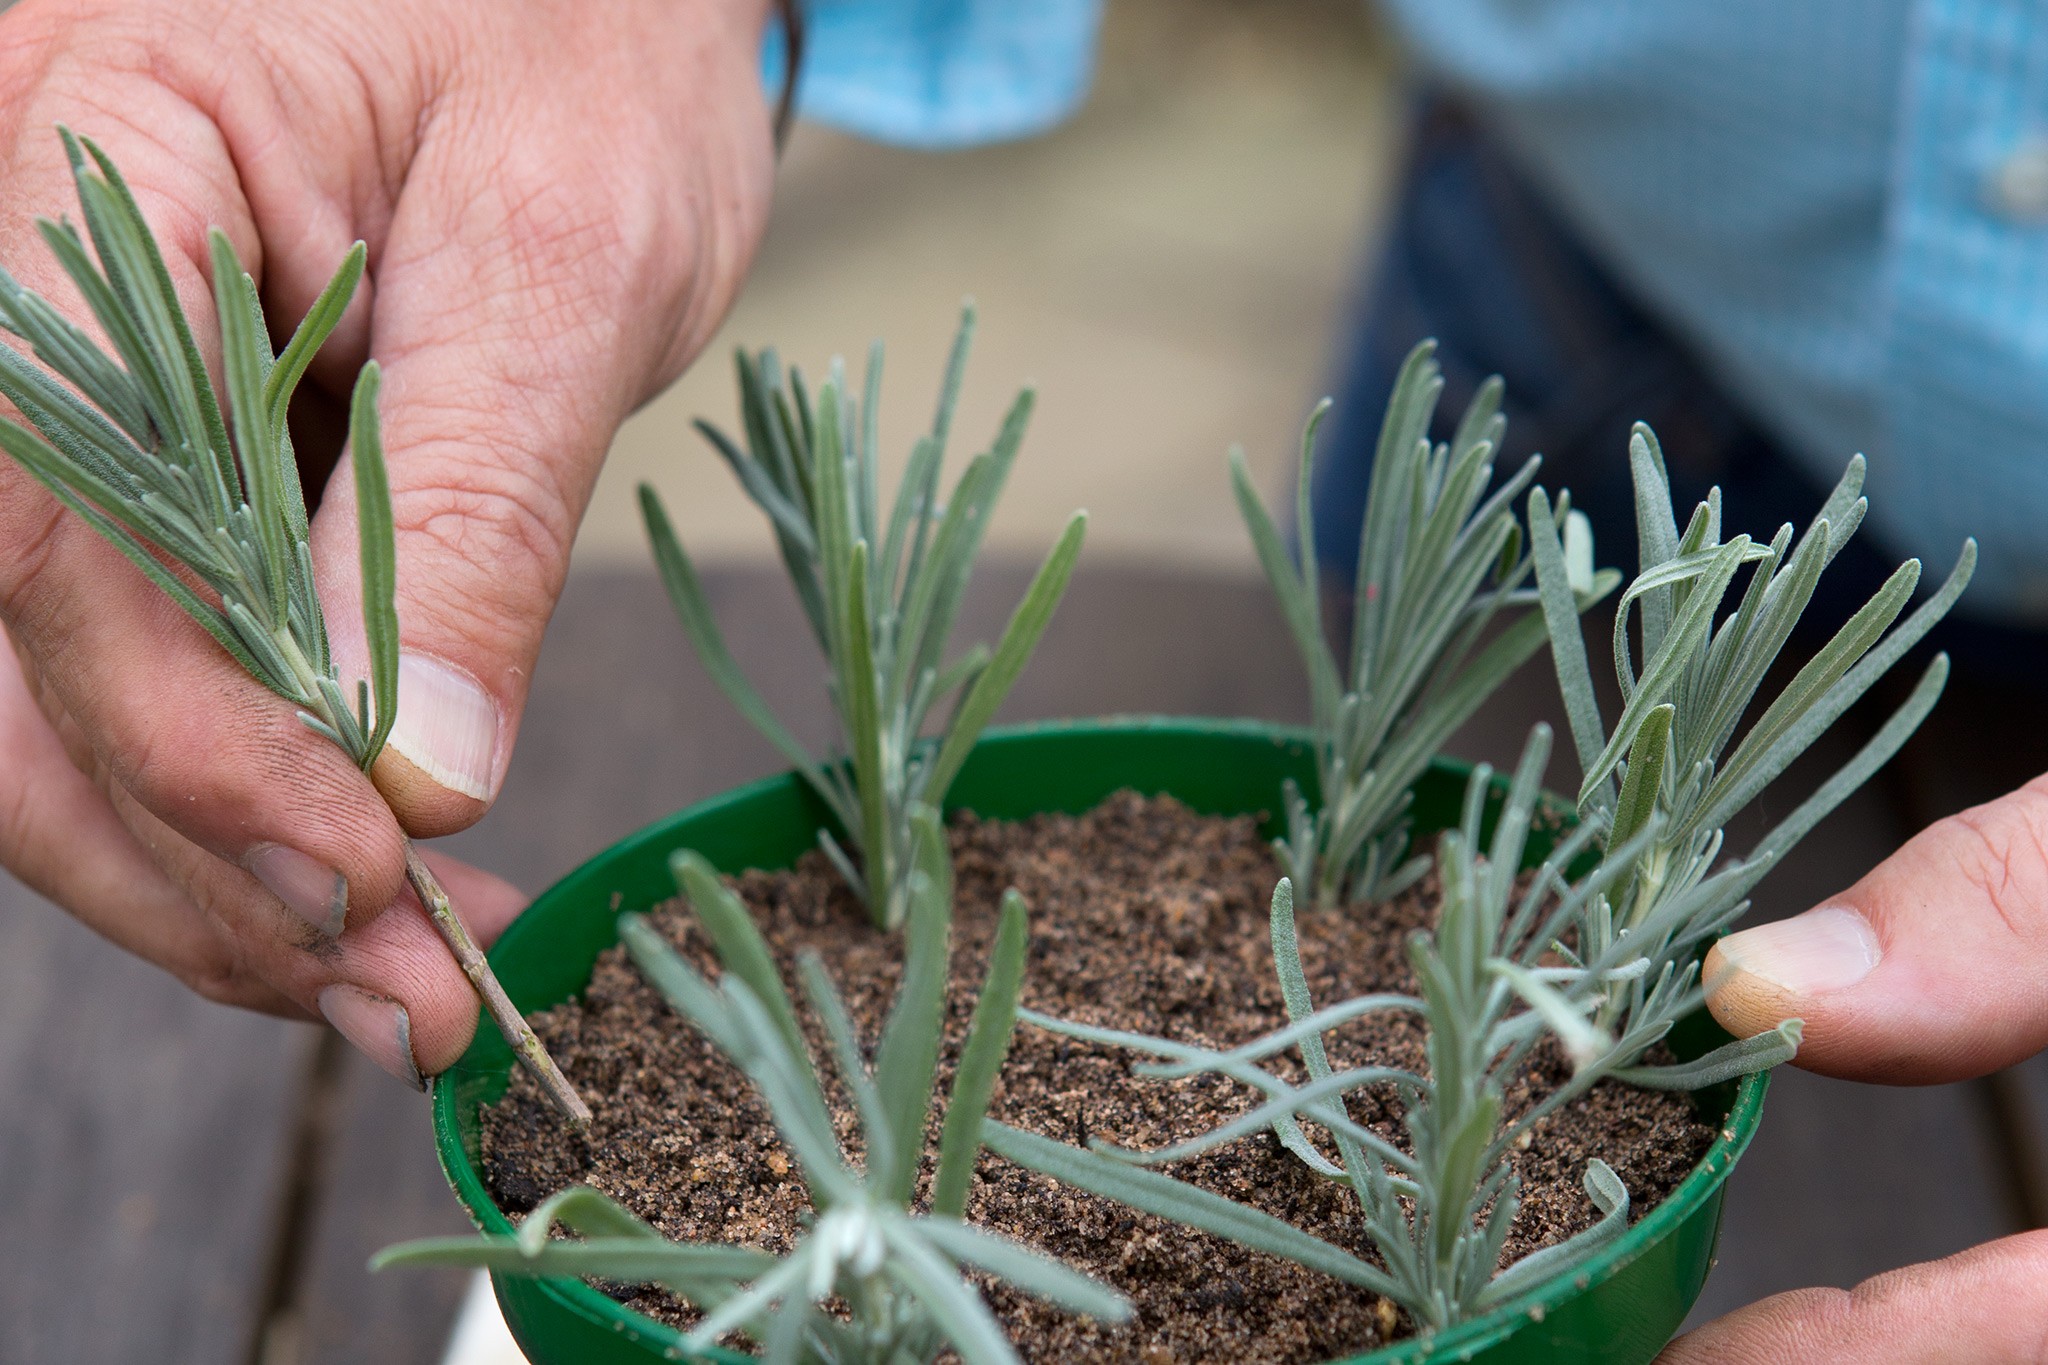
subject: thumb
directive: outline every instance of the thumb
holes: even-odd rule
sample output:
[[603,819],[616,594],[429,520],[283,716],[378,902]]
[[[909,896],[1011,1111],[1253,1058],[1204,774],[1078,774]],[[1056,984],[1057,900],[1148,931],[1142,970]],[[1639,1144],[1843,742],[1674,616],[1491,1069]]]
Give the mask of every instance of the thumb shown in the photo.
[[2048,1232],[2033,1232],[1999,1240],[1942,1260],[1888,1272],[1850,1290],[1810,1289],[1780,1294],[1745,1307],[1675,1340],[1657,1359],[1656,1365],[1770,1365],[1789,1360],[1815,1365],[1851,1365],[1880,1360],[1900,1365],[1958,1361],[1987,1365],[2040,1361],[2048,1332]]
[[[476,129],[460,136],[444,127],[415,157],[375,269],[371,351],[383,364],[382,412],[397,550],[397,603],[401,634],[399,706],[390,744],[372,776],[410,834],[427,837],[463,828],[483,814],[502,781],[542,637],[564,581],[575,532],[616,427],[642,397],[695,311],[723,312],[745,254],[737,247],[708,250],[688,240],[700,228],[684,211],[658,214],[634,198],[647,192],[554,138],[503,133],[516,144],[491,156],[475,155]],[[314,534],[324,582],[340,586],[330,615],[341,662],[361,666],[359,611],[341,600],[357,582],[353,480],[345,466],[332,479]]]
[[1981,1075],[2029,1057],[2048,1044],[2048,776],[2004,797],[1940,821],[1920,833],[1842,895],[1797,917],[1732,933],[1710,952],[1704,970],[1712,1013],[1731,1033],[1750,1037],[1795,1016],[1806,1021],[1797,1065],[1832,1076],[1898,1083],[1935,1083]]

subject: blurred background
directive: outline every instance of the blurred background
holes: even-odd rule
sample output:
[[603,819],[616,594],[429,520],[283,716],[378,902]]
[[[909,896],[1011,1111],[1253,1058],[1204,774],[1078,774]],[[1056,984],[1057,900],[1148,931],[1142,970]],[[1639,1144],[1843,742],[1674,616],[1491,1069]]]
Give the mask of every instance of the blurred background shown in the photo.
[[[881,431],[895,468],[926,421],[963,295],[981,308],[954,448],[986,440],[1020,384],[1037,385],[1040,404],[993,530],[959,638],[992,638],[1064,517],[1077,505],[1093,514],[1081,572],[1005,718],[1166,711],[1302,719],[1306,689],[1233,507],[1223,456],[1241,442],[1269,499],[1288,492],[1302,418],[1333,382],[1402,164],[1408,96],[1392,49],[1356,0],[1111,0],[1096,85],[1083,113],[1047,137],[947,155],[891,150],[800,124],[781,169],[772,226],[739,306],[698,366],[622,431],[586,521],[500,805],[451,849],[537,892],[604,845],[677,807],[782,765],[737,719],[692,660],[649,567],[632,490],[646,480],[663,492],[742,662],[808,743],[827,743],[818,667],[759,516],[689,422],[736,423],[730,349],[771,344],[815,376],[837,355],[858,371],[874,338],[889,345]],[[320,1031],[207,1006],[0,877],[0,1363],[146,1360],[272,1365],[442,1361],[467,1282],[457,1273],[369,1277],[363,1262],[380,1245],[465,1227],[433,1161],[425,1105]],[[1722,1259],[1702,1314],[1800,1284],[1837,1284],[1957,1249],[2035,1220],[2040,1193],[2027,1107],[2048,1091],[1872,1090],[1786,1073],[1775,1083],[1770,1118],[1732,1186]],[[1774,881],[1765,915],[1798,910],[1852,880],[1912,828],[1915,807],[1876,787],[1841,813]],[[1454,747],[1471,757],[1511,758],[1533,719],[1555,715],[1553,679],[1528,669]],[[482,1312],[458,1348],[461,1365],[510,1365]]]
[[700,415],[737,430],[732,348],[771,345],[814,376],[838,355],[859,375],[872,340],[887,342],[881,442],[895,470],[925,427],[962,298],[976,299],[982,319],[956,429],[958,459],[983,447],[1020,385],[1039,390],[1031,432],[989,537],[993,555],[1035,559],[1078,503],[1091,512],[1087,559],[1248,575],[1256,570],[1223,473],[1226,447],[1242,442],[1267,487],[1290,478],[1302,419],[1329,383],[1330,355],[1399,161],[1400,98],[1391,55],[1364,6],[1342,0],[1119,0],[1109,6],[1098,77],[1084,112],[1046,137],[943,154],[882,147],[799,122],[781,165],[769,233],[737,308],[704,358],[621,431],[576,549],[579,569],[644,568],[647,550],[632,489],[643,480],[663,490],[685,545],[708,563],[770,564],[774,553],[760,516],[689,423]]

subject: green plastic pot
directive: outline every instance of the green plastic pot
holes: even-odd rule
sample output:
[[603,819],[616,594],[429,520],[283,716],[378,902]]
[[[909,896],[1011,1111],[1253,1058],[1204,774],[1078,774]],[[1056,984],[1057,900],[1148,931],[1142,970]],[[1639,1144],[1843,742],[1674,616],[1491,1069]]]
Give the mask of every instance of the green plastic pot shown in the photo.
[[[1654,1357],[1691,1309],[1714,1259],[1726,1176],[1756,1129],[1767,1084],[1762,1074],[1700,1092],[1697,1100],[1722,1129],[1714,1146],[1675,1191],[1596,1259],[1491,1314],[1429,1340],[1404,1342],[1338,1365],[1420,1365],[1424,1362],[1482,1361],[1489,1365],[1639,1365]],[[1221,814],[1270,813],[1287,778],[1314,790],[1314,765],[1305,732],[1246,722],[1137,718],[1049,724],[990,732],[977,746],[952,788],[948,804],[994,818],[1019,818],[1042,812],[1082,813],[1121,788],[1170,794],[1199,812]],[[801,779],[787,774],[753,783],[682,811],[623,840],[576,870],[540,897],[503,936],[489,958],[512,998],[527,1012],[569,1000],[585,987],[599,954],[615,942],[617,913],[648,908],[676,894],[667,863],[672,850],[692,847],[726,872],[787,867],[813,844],[826,812]],[[493,1275],[495,1291],[513,1335],[534,1365],[633,1365],[687,1359],[679,1332],[624,1307],[581,1281]],[[503,1096],[514,1060],[496,1031],[480,1027],[472,1047],[433,1087],[433,1118],[439,1155],[451,1185],[480,1230],[507,1234],[514,1226],[488,1195],[479,1166],[479,1108]],[[1413,810],[1424,832],[1456,824],[1469,767],[1439,760],[1417,785]],[[1703,1013],[1683,1023],[1671,1041],[1681,1057],[1695,1056],[1727,1039]],[[714,1350],[694,1358],[732,1365],[752,1358]]]

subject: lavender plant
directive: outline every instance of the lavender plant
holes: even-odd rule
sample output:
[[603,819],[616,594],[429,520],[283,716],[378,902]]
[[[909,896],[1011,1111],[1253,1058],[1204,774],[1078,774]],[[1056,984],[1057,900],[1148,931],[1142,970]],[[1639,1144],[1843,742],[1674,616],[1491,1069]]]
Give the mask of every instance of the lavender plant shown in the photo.
[[[352,394],[349,437],[358,510],[362,600],[371,676],[348,691],[336,667],[313,574],[307,514],[285,414],[314,355],[338,324],[363,273],[367,248],[356,243],[281,353],[273,354],[256,287],[221,231],[209,234],[214,301],[221,332],[225,413],[154,237],[114,163],[94,144],[60,127],[92,248],[70,222],[38,221],[41,237],[80,292],[115,353],[110,354],[45,300],[0,269],[0,326],[29,344],[31,354],[0,344],[0,391],[29,425],[0,418],[0,447],[128,559],[260,683],[296,707],[301,721],[331,740],[367,773],[382,751],[396,716],[399,644],[395,536],[377,414],[378,366],[365,364]],[[589,1112],[507,997],[437,879],[408,840],[407,879],[507,1040],[571,1122],[587,1123]]]
[[[1470,402],[1449,444],[1432,444],[1427,434],[1444,383],[1430,341],[1411,351],[1397,379],[1380,434],[1360,541],[1347,668],[1325,632],[1319,571],[1312,539],[1311,471],[1317,430],[1330,405],[1326,399],[1310,417],[1302,437],[1296,515],[1300,548],[1298,564],[1258,496],[1240,450],[1230,460],[1236,497],[1261,563],[1309,675],[1321,807],[1314,810],[1291,782],[1284,793],[1288,832],[1275,846],[1295,885],[1321,906],[1394,895],[1428,868],[1426,855],[1402,856],[1409,844],[1406,814],[1412,785],[1446,741],[1546,639],[1542,615],[1523,610],[1489,636],[1503,611],[1536,605],[1513,503],[1530,484],[1540,461],[1533,458],[1489,493],[1494,457],[1505,429],[1499,379],[1488,380]],[[1581,612],[1614,588],[1619,575],[1593,573],[1589,527],[1560,513],[1573,542],[1571,598]]]
[[[1753,717],[1765,679],[1807,610],[1820,576],[1862,522],[1864,461],[1856,456],[1803,535],[1783,525],[1767,543],[1740,534],[1723,542],[1719,490],[1712,490],[1679,532],[1660,446],[1648,428],[1638,425],[1629,444],[1642,564],[1617,606],[1611,648],[1624,708],[1610,731],[1601,718],[1552,511],[1543,489],[1531,491],[1529,511],[1533,553],[1558,678],[1584,776],[1577,796],[1582,816],[1601,829],[1602,878],[1609,891],[1585,901],[1559,951],[1609,982],[1594,1018],[1637,1057],[1701,1000],[1697,961],[1705,946],[1740,916],[1756,883],[1903,744],[1937,701],[1949,671],[1946,655],[1936,655],[1901,705],[1844,766],[1770,829],[1744,857],[1720,866],[1728,821],[1757,797],[1948,612],[1969,582],[1977,552],[1969,540],[1942,586],[1901,621],[1920,579],[1920,561],[1906,560]],[[1634,623],[1644,661],[1638,671],[1629,639]],[[1730,606],[1736,580],[1747,566],[1749,581]]]
[[[717,985],[702,977],[640,916],[622,916],[621,933],[636,963],[681,1014],[750,1078],[806,1179],[817,1218],[786,1257],[736,1245],[671,1243],[604,1194],[577,1186],[539,1205],[514,1236],[434,1239],[388,1249],[372,1264],[457,1264],[527,1275],[579,1275],[662,1285],[703,1310],[684,1345],[699,1351],[732,1331],[752,1337],[766,1361],[826,1365],[924,1365],[949,1348],[970,1365],[1013,1365],[1018,1357],[961,1271],[967,1266],[1073,1311],[1116,1323],[1128,1317],[1129,1303],[1097,1282],[1006,1238],[961,1222],[989,1100],[1013,1031],[1026,947],[1026,910],[1015,890],[1005,895],[989,967],[942,1122],[927,1213],[915,1208],[928,1117],[934,1100],[947,968],[952,886],[944,836],[934,812],[915,812],[904,981],[871,1063],[863,1055],[846,1010],[819,957],[805,954],[798,970],[811,1011],[830,1040],[834,1064],[859,1113],[859,1159],[836,1137],[826,1093],[786,987],[746,909],[699,855],[683,851],[671,865],[725,967]],[[551,1239],[556,1222],[583,1240]],[[851,1311],[841,1318],[827,1308],[835,1297]]]
[[[1160,1059],[1138,1070],[1161,1079],[1211,1073],[1243,1083],[1263,1096],[1258,1106],[1203,1135],[1151,1153],[1102,1147],[1099,1154],[1146,1166],[1178,1162],[1271,1128],[1285,1147],[1321,1175],[1347,1183],[1357,1198],[1364,1233],[1386,1269],[1373,1286],[1402,1306],[1425,1335],[1449,1328],[1585,1261],[1627,1226],[1628,1191],[1604,1161],[1590,1161],[1583,1182],[1599,1216],[1586,1231],[1499,1268],[1520,1201],[1508,1156],[1520,1135],[1603,1077],[1635,1078],[1612,1039],[1588,1020],[1608,982],[1598,971],[1548,961],[1551,945],[1620,872],[1600,870],[1573,886],[1565,871],[1595,843],[1597,825],[1581,824],[1554,847],[1523,891],[1516,891],[1550,747],[1550,731],[1540,725],[1531,735],[1488,840],[1481,833],[1493,772],[1481,765],[1469,780],[1461,821],[1437,844],[1443,894],[1440,922],[1408,943],[1420,995],[1374,994],[1316,1010],[1296,945],[1292,882],[1280,879],[1271,907],[1271,941],[1289,1025],[1228,1052],[1024,1012],[1026,1021],[1065,1036],[1147,1052]],[[1328,1058],[1327,1033],[1362,1016],[1385,1012],[1410,1013],[1426,1025],[1426,1072],[1376,1064],[1335,1071]],[[1540,1042],[1551,1035],[1561,1040],[1575,1067],[1571,1079],[1523,1113],[1507,1115],[1502,1097]],[[1352,1119],[1344,1097],[1371,1087],[1389,1087],[1402,1107],[1407,1147]],[[1297,1049],[1309,1079],[1297,1086],[1261,1063]],[[1308,1140],[1302,1121],[1320,1125],[1337,1149],[1334,1160]]]
[[[1767,544],[1721,536],[1718,489],[1678,532],[1661,453],[1646,427],[1630,442],[1643,568],[1619,602],[1612,646],[1625,709],[1611,732],[1602,725],[1580,634],[1581,582],[1545,491],[1530,492],[1532,556],[1555,660],[1583,769],[1578,822],[1517,897],[1513,890],[1551,741],[1539,726],[1508,789],[1486,857],[1477,856],[1487,770],[1475,772],[1459,828],[1439,841],[1444,900],[1437,928],[1410,943],[1420,996],[1371,995],[1316,1012],[1296,948],[1291,887],[1283,878],[1272,905],[1272,943],[1290,1026],[1228,1053],[1025,1014],[1029,1021],[1070,1036],[1141,1049],[1163,1059],[1145,1070],[1163,1077],[1218,1073],[1256,1088],[1265,1100],[1238,1120],[1163,1151],[1117,1154],[1147,1164],[1179,1161],[1270,1126],[1285,1147],[1322,1175],[1350,1183],[1397,1300],[1427,1333],[1484,1311],[1590,1255],[1626,1223],[1627,1192],[1603,1163],[1589,1165],[1585,1186],[1602,1216],[1587,1232],[1494,1273],[1517,1202],[1505,1155],[1520,1134],[1603,1078],[1658,1088],[1699,1088],[1789,1059],[1799,1046],[1799,1020],[1680,1063],[1644,1064],[1644,1054],[1702,1001],[1697,959],[1707,943],[1742,914],[1753,886],[1810,830],[1897,751],[1939,697],[1948,661],[1937,655],[1905,701],[1844,766],[1774,826],[1746,857],[1719,866],[1726,822],[1774,780],[1949,610],[1968,582],[1976,554],[1968,541],[1943,586],[1901,623],[1920,573],[1917,561],[1905,563],[1752,720],[1757,692],[1811,601],[1818,578],[1862,520],[1862,460],[1854,460],[1803,537],[1783,526]],[[1324,1032],[1350,1019],[1387,1009],[1414,1012],[1428,1027],[1427,1076],[1374,1065],[1337,1073],[1328,1063]],[[1572,1062],[1572,1076],[1519,1116],[1503,1119],[1503,1088],[1544,1036],[1555,1037]],[[1405,1110],[1406,1151],[1350,1120],[1345,1095],[1390,1084]],[[1258,1063],[1297,1047],[1310,1080],[1292,1085]],[[1320,1124],[1338,1150],[1335,1161],[1308,1140],[1301,1122]],[[1745,564],[1752,577],[1731,611],[1723,603]],[[1632,618],[1646,659],[1639,673],[1629,651]],[[1585,858],[1594,866],[1574,882],[1568,869]]]
[[[791,761],[833,814],[851,852],[827,829],[819,833],[822,848],[882,927],[895,928],[907,914],[913,808],[939,805],[969,752],[1023,669],[1059,602],[1080,549],[1087,517],[1075,513],[1037,573],[993,650],[979,645],[948,661],[951,636],[984,531],[1019,448],[1034,400],[1030,389],[1019,393],[990,448],[970,461],[942,504],[939,477],[976,317],[971,306],[963,312],[930,431],[918,440],[886,513],[879,492],[877,421],[883,355],[879,343],[871,350],[862,398],[853,399],[838,361],[813,402],[798,370],[783,368],[773,350],[737,357],[746,448],[701,420],[698,429],[730,465],[747,494],[769,517],[785,567],[828,664],[829,688],[846,751],[846,763],[821,763],[808,754],[746,679],[725,644],[699,580],[651,487],[640,488],[643,515],[668,594],[707,671],[739,711]],[[931,713],[949,697],[956,698],[935,744],[924,740]]]

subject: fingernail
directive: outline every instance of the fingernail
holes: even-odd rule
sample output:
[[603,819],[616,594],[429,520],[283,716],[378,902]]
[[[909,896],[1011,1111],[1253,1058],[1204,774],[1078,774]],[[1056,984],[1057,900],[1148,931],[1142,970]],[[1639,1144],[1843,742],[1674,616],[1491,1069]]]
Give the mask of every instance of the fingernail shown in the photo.
[[318,1008],[332,1026],[369,1059],[401,1081],[422,1092],[427,1088],[411,1052],[409,1018],[404,1008],[395,1001],[351,985],[337,983],[322,990],[317,998]]
[[1764,924],[1729,935],[1718,944],[1723,956],[1739,970],[1798,996],[1851,987],[1866,977],[1881,959],[1881,945],[1867,920],[1859,912],[1844,906],[1825,906],[1782,921]]
[[389,744],[441,786],[486,802],[494,796],[497,783],[498,712],[495,701],[473,678],[449,665],[422,655],[403,653],[399,665],[399,707]]
[[270,843],[257,846],[244,857],[244,866],[284,905],[328,938],[338,937],[344,927],[348,898],[347,878],[309,856],[282,844]]

